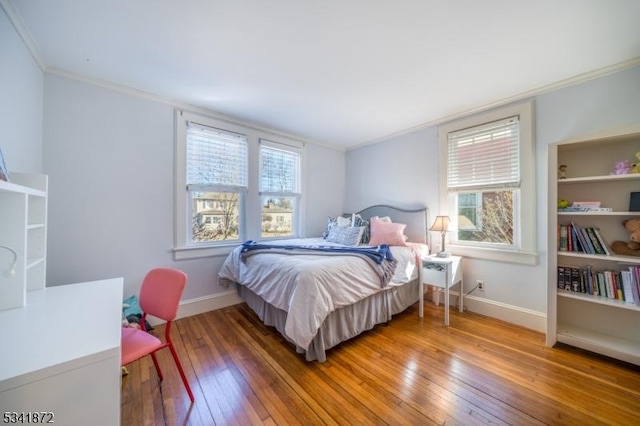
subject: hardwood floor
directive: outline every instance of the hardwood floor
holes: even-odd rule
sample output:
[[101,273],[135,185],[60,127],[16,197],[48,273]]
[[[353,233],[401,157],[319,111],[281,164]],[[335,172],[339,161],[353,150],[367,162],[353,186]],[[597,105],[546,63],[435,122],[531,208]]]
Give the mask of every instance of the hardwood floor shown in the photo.
[[[443,307],[425,303],[425,317],[418,318],[417,304],[395,317],[389,325],[382,325],[330,350],[326,363],[308,363],[272,328],[264,326],[251,310],[243,304],[179,320],[175,324],[172,335],[196,399],[192,406],[167,350],[160,353],[159,361],[165,375],[161,387],[150,357],[130,364],[122,386],[122,425],[202,425],[225,424],[251,425],[326,424],[353,424],[428,425],[432,424],[591,425],[603,424],[640,425],[640,367],[620,363],[566,346],[545,348],[543,334],[471,313],[451,310],[451,326],[443,327]],[[156,327],[156,334],[161,335],[163,327]]]

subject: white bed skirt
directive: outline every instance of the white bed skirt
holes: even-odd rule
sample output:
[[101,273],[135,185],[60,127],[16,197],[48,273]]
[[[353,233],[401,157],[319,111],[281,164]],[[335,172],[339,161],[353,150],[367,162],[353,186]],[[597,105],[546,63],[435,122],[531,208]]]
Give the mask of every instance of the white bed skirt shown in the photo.
[[275,327],[285,338],[295,345],[298,353],[304,354],[307,361],[326,362],[326,351],[340,343],[358,335],[364,331],[372,329],[375,325],[389,322],[392,316],[401,312],[418,301],[419,287],[417,279],[409,283],[398,286],[393,285],[352,305],[333,311],[325,320],[310,345],[308,350],[303,349],[290,340],[284,333],[287,312],[275,307],[244,286],[236,284],[238,294],[266,325]]

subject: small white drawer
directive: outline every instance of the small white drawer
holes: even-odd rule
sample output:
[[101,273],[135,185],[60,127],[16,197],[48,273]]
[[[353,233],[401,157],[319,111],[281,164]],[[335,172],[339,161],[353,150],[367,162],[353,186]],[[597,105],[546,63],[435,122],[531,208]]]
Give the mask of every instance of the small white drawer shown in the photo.
[[433,285],[444,288],[445,284],[445,269],[447,266],[446,264],[438,263],[423,262],[422,279],[425,284]]

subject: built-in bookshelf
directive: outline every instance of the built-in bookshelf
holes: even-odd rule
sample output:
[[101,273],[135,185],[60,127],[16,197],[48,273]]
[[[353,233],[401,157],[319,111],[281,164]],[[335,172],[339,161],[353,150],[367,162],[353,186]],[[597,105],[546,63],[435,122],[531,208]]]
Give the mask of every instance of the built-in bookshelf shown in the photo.
[[[640,267],[640,256],[627,256],[614,253],[610,247],[614,241],[628,241],[629,237],[622,221],[640,216],[640,211],[630,211],[630,192],[640,192],[640,173],[610,175],[617,161],[626,160],[632,163],[637,161],[635,156],[640,150],[640,125],[628,128],[608,131],[595,135],[563,141],[549,146],[549,181],[548,286],[547,345],[552,346],[560,342],[640,365],[640,302],[628,297],[631,287],[624,292],[621,272]],[[560,245],[562,229],[572,231],[574,224],[577,229],[590,229],[597,232],[608,250],[609,255],[582,248],[585,242],[580,242],[575,234],[572,250]],[[570,202],[591,200],[611,211],[558,211],[559,198]],[[603,292],[597,281],[596,272],[606,272],[614,284],[621,288],[614,294]],[[558,274],[564,268],[580,271],[576,285],[575,276],[569,288]],[[559,165],[566,165],[565,178],[558,178]]]

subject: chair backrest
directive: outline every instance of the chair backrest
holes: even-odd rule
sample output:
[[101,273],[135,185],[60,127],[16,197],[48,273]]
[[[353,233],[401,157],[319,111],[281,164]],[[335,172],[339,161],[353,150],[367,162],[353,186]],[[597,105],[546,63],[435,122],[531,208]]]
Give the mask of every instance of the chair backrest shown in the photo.
[[187,275],[183,272],[179,270],[171,268],[156,268],[148,272],[143,281],[140,292],[139,299],[140,306],[143,312],[164,320],[169,321],[174,320],[177,314],[178,306],[181,297],[187,280]]

